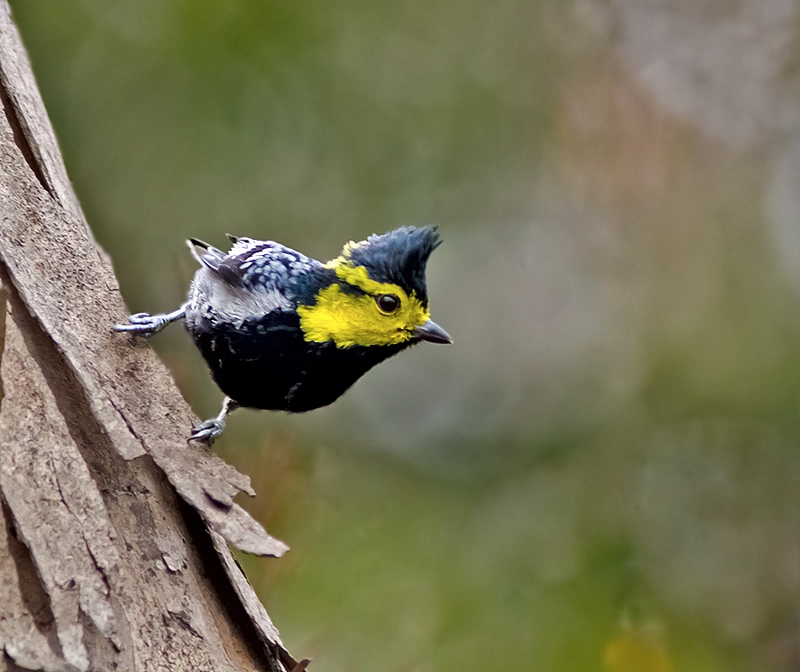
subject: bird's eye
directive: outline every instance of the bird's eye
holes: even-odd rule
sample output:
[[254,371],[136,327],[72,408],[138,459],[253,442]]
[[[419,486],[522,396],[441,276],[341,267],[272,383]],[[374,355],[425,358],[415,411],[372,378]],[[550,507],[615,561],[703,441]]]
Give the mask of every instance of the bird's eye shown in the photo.
[[379,309],[386,314],[391,314],[397,311],[400,306],[400,299],[396,296],[392,294],[383,294],[375,296],[375,299]]

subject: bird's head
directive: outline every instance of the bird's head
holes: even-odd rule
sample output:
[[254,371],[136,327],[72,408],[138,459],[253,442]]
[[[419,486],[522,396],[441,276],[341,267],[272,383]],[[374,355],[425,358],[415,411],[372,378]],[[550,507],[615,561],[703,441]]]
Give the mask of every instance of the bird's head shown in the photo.
[[452,343],[450,337],[430,319],[425,277],[426,265],[431,252],[442,242],[434,227],[402,227],[382,235],[372,235],[362,242],[348,242],[339,256],[326,264],[326,268],[334,273],[336,280],[318,291],[313,304],[300,306],[298,310],[305,339],[314,342],[334,342],[338,347],[367,346],[384,346],[413,343],[421,340],[438,343]]

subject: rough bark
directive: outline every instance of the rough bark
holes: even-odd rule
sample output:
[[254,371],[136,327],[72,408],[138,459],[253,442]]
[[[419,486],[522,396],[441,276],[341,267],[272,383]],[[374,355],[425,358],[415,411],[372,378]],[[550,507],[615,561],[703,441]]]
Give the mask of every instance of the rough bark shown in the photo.
[[111,332],[113,324],[125,321],[126,311],[109,261],[94,243],[72,187],[6,1],[0,0],[0,214],[0,569],[0,670],[292,670],[297,664],[285,650],[271,621],[230,553],[228,542],[249,553],[280,556],[287,546],[272,537],[233,500],[240,491],[254,495],[248,479],[204,447],[186,442],[187,431],[197,421],[163,366],[147,346],[133,347],[130,338]]

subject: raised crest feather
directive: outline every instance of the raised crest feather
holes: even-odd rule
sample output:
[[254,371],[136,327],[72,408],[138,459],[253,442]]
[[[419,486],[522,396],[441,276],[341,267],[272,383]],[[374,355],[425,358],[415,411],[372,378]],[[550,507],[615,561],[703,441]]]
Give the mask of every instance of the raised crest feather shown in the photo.
[[355,266],[364,266],[371,278],[378,281],[397,284],[409,293],[413,292],[426,305],[428,301],[425,277],[427,262],[431,254],[442,242],[435,226],[416,227],[405,226],[381,235],[373,234],[363,241],[346,245],[340,259]]

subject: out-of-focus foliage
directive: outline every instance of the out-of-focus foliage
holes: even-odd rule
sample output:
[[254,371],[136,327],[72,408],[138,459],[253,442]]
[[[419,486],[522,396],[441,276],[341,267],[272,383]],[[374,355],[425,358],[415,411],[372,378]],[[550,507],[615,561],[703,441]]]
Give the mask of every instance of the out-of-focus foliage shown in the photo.
[[[181,301],[195,266],[181,242],[190,235],[222,245],[224,232],[276,239],[323,258],[335,255],[344,241],[405,224],[439,223],[446,243],[432,257],[429,276],[433,315],[456,339],[452,347],[420,346],[373,371],[337,404],[304,416],[241,412],[219,443],[224,456],[252,475],[259,496],[245,504],[293,549],[283,560],[242,559],[291,650],[329,671],[605,670],[609,672],[792,670],[797,666],[800,572],[800,106],[797,69],[800,8],[795,0],[617,0],[348,3],[182,0],[13,0],[13,6],[73,178],[96,237],[112,256],[131,310],[171,310]],[[152,341],[202,417],[216,412],[220,397],[186,335],[176,328]]]

